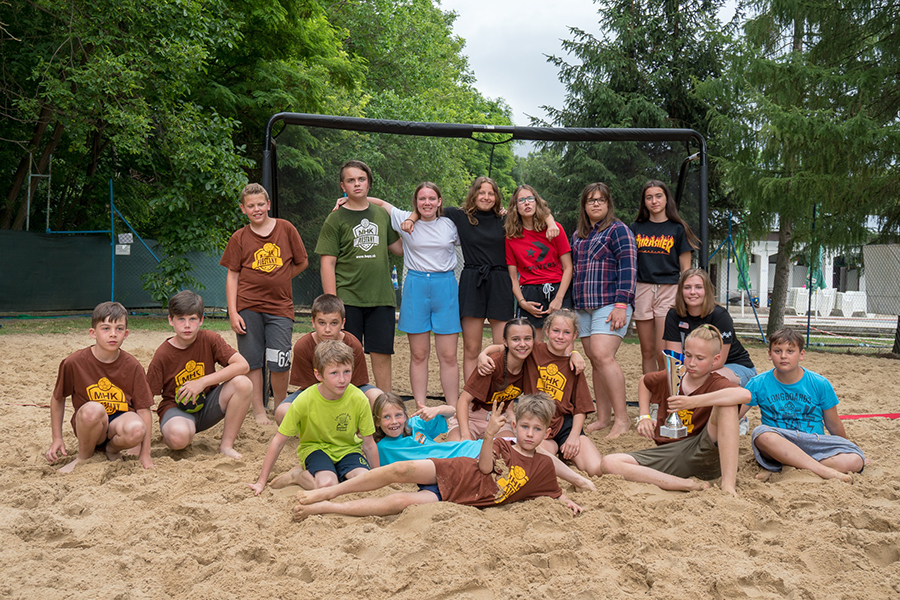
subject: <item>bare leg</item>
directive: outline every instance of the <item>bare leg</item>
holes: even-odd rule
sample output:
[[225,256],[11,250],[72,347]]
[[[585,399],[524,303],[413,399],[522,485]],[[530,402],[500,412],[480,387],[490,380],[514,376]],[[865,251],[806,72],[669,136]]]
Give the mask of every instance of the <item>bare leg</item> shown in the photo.
[[617,335],[596,334],[581,340],[592,366],[592,377],[597,407],[597,421],[587,427],[585,431],[594,431],[608,426],[611,414],[615,415],[612,429],[606,437],[610,439],[616,438],[628,431],[630,424],[626,409],[625,386],[624,374],[615,359],[616,352],[622,341]]
[[287,390],[289,382],[290,370],[275,372],[270,371],[270,380],[271,390],[275,406],[276,406],[287,397]]
[[425,401],[426,401],[428,378],[428,361],[430,354],[430,332],[407,334],[410,352],[410,363],[409,368],[410,382],[414,398],[417,408],[422,408],[426,406]]
[[129,412],[122,415],[110,423],[108,425],[107,431],[108,441],[106,445],[106,452],[109,460],[116,460],[120,458],[121,452],[141,443],[145,436],[146,430],[146,426],[143,420],[134,412]]
[[272,424],[267,415],[263,400],[263,370],[260,368],[251,370],[247,376],[251,381],[253,388],[251,399],[251,403],[256,422],[260,425],[270,425]]
[[477,366],[477,358],[482,349],[484,325],[484,319],[469,317],[461,317],[461,323],[463,336],[464,352],[463,375],[466,381]]
[[711,485],[707,482],[677,477],[640,465],[630,454],[613,454],[605,456],[602,460],[602,468],[605,473],[620,475],[629,481],[654,484],[661,489],[675,491],[695,491],[708,489]]
[[586,436],[580,436],[580,446],[579,453],[574,457],[572,461],[578,469],[586,473],[591,476],[598,477],[602,476],[603,472],[602,467],[602,455],[592,441]]
[[391,392],[392,362],[392,355],[388,354],[374,353],[373,351],[370,356],[375,383],[376,386],[385,392]]
[[491,328],[492,334],[492,343],[499,345],[503,343],[503,331],[507,322],[495,319],[489,319],[489,324]]
[[241,454],[234,450],[234,444],[247,412],[251,399],[253,387],[248,377],[242,376],[236,376],[224,384],[219,396],[219,404],[225,414],[223,432],[219,448],[219,452],[232,458],[238,459],[243,458]]
[[351,516],[386,516],[398,514],[409,506],[413,505],[437,502],[439,498],[432,492],[423,490],[414,493],[400,492],[377,498],[366,498],[343,503],[325,501],[312,504],[300,504],[295,506],[292,511],[292,517],[294,521],[301,521],[314,514],[339,514]]
[[654,319],[656,335],[656,350],[657,370],[665,370],[665,360],[663,352],[665,345],[663,338],[665,326],[665,316],[661,317],[655,317]]
[[635,320],[640,345],[642,361],[642,373],[647,374],[658,370],[655,321],[651,320]]
[[270,485],[273,489],[281,489],[290,485],[297,485],[305,489],[309,490],[337,485],[338,482],[336,474],[330,471],[320,471],[314,476],[301,465],[298,465],[289,471],[273,479]]
[[707,430],[713,442],[717,442],[721,472],[721,488],[737,498],[736,481],[739,447],[739,430],[738,409],[737,405],[713,407],[707,426]]
[[59,473],[71,473],[77,464],[92,457],[95,452],[97,444],[107,440],[108,417],[103,406],[95,402],[89,402],[81,407],[75,416],[75,422],[78,444],[78,453],[75,459],[58,470]]
[[[190,445],[196,432],[195,423],[190,419],[178,416],[170,418],[161,428],[163,441],[167,447],[173,450],[181,450]],[[246,415],[246,408],[244,416]]]
[[459,396],[459,384],[458,343],[459,334],[435,334],[435,348],[440,368],[440,375],[442,390],[446,403],[455,407]]
[[722,368],[715,371],[715,372],[724,377],[736,385],[740,386],[740,379],[731,369],[726,367],[722,367]]
[[417,460],[415,461],[402,461],[374,469],[354,478],[346,480],[334,486],[303,492],[298,492],[297,499],[300,504],[313,504],[333,499],[345,494],[359,492],[376,490],[394,483],[436,484],[436,472],[434,462],[430,460]]
[[759,450],[769,457],[785,465],[792,466],[796,468],[809,470],[824,479],[831,479],[836,478],[847,483],[853,483],[852,476],[815,460],[793,443],[774,432],[767,432],[759,435],[754,442]]

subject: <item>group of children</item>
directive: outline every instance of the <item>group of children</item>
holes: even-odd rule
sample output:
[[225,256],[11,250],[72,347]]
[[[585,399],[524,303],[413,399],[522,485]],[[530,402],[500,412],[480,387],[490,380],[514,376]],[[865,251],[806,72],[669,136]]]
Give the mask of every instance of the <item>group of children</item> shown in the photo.
[[[269,366],[278,429],[263,460],[259,479],[249,487],[261,494],[286,440],[298,436],[299,465],[271,481],[271,487],[302,486],[294,518],[321,513],[393,515],[409,505],[444,500],[477,506],[490,506],[545,495],[558,498],[577,515],[581,508],[562,494],[557,476],[586,491],[595,488],[590,480],[559,461],[559,455],[593,478],[609,473],[672,490],[706,489],[708,480],[721,477],[721,489],[736,495],[738,420],[751,406],[760,405],[763,425],[753,431],[752,446],[758,463],[770,473],[785,464],[847,481],[865,465],[862,451],[848,440],[836,411],[837,397],[826,379],[799,366],[804,354],[803,337],[788,329],[772,335],[768,350],[774,369],[752,379],[744,388],[713,371],[721,360],[722,334],[712,325],[699,326],[686,337],[683,346],[685,372],[674,395],[666,371],[646,373],[640,380],[638,433],[658,444],[655,448],[603,457],[585,433],[585,420],[595,407],[583,371],[586,363],[574,348],[580,316],[563,307],[544,317],[541,336],[529,318],[515,318],[504,323],[501,342],[483,350],[465,379],[464,390],[441,407],[420,407],[410,418],[401,399],[390,393],[390,365],[377,358],[378,348],[366,343],[377,379],[388,392],[369,384],[361,337],[380,338],[378,310],[391,307],[393,295],[364,292],[375,284],[364,264],[351,272],[337,266],[346,252],[368,254],[379,237],[384,235],[398,253],[376,210],[355,226],[335,220],[319,240],[324,292],[312,306],[313,331],[292,344],[293,306],[290,281],[308,265],[307,254],[294,226],[268,216],[269,199],[262,187],[251,183],[242,193],[241,208],[250,223],[233,235],[220,262],[228,268],[226,292],[230,322],[239,342],[237,352],[218,334],[203,329],[203,298],[186,290],[169,301],[169,322],[175,333],[156,351],[145,375],[139,362],[120,348],[128,334],[126,308],[115,302],[102,303],[93,312],[90,333],[96,344],[62,360],[51,406],[52,443],[45,456],[50,463],[67,454],[61,429],[66,397],[71,396],[75,412],[71,422],[78,440],[78,456],[59,470],[67,473],[102,448],[111,461],[124,452],[136,454],[145,468],[153,467],[150,448],[154,396],[162,396],[157,411],[163,443],[172,450],[187,448],[196,434],[224,421],[219,451],[239,459],[234,443],[250,406],[260,424],[268,423],[262,396],[262,366]],[[329,501],[342,494],[375,489],[393,483],[418,483],[420,491],[339,504]],[[342,169],[341,184],[351,202],[365,196],[372,175],[362,163]],[[687,428],[687,437],[676,441],[660,435],[661,425],[676,411]],[[356,303],[384,302],[376,307],[347,304],[333,292],[348,285],[359,287]],[[522,196],[527,224],[532,224],[534,197]],[[288,382],[301,388],[288,398]],[[651,404],[658,404],[657,419],[651,418]],[[360,335],[349,331],[351,319]]]

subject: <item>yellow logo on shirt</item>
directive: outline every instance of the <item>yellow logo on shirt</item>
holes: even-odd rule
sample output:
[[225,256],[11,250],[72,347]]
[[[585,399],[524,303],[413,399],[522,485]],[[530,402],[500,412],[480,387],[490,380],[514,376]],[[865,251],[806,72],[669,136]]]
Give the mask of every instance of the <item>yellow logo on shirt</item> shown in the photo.
[[501,403],[513,400],[519,396],[523,391],[510,383],[504,390],[493,393],[488,404],[492,404],[494,402]]
[[103,377],[96,383],[86,388],[88,398],[92,401],[97,402],[103,405],[107,415],[111,415],[117,412],[128,412],[128,406],[124,392],[116,386],[108,379],[108,378]]
[[[636,235],[636,244],[639,250],[651,249],[656,248],[661,249],[665,254],[669,254],[675,242],[673,235],[667,235],[651,236],[643,234]],[[648,251],[653,254],[652,250]]]
[[539,367],[539,378],[536,384],[537,390],[543,391],[556,401],[559,402],[563,401],[564,391],[568,380],[560,370],[556,364],[551,363],[545,367]]
[[251,266],[252,269],[268,273],[273,271],[283,266],[283,262],[281,256],[281,249],[275,243],[266,243],[263,247],[254,253],[254,260]]
[[693,410],[689,410],[685,409],[678,412],[678,414],[684,425],[686,426],[688,435],[692,434],[694,429],[694,425],[692,421],[693,414]]
[[523,467],[515,465],[509,469],[508,475],[502,475],[496,480],[499,488],[499,492],[494,501],[498,504],[501,503],[521,489],[527,483],[529,479]]
[[181,387],[184,383],[198,379],[205,376],[205,364],[201,362],[199,363],[193,360],[189,360],[185,365],[184,369],[179,372],[175,377],[175,383],[177,388]]

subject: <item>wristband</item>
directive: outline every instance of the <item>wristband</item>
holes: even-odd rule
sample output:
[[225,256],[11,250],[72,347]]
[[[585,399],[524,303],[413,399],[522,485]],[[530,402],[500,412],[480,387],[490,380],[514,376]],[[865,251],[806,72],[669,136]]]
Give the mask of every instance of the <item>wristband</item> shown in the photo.
[[517,304],[520,304],[525,301],[524,297],[520,299],[517,299]]
[[626,309],[627,307],[628,306],[624,303],[615,303],[614,308],[619,309]]
[[576,350],[572,350],[572,353],[571,351],[570,355],[573,354],[580,354],[580,352]]
[[405,222],[407,221],[414,222],[411,218],[407,218],[403,221]]
[[651,420],[651,415],[649,414],[643,414],[645,415],[640,415],[637,420],[639,422],[638,423],[643,420],[648,419],[646,420]]

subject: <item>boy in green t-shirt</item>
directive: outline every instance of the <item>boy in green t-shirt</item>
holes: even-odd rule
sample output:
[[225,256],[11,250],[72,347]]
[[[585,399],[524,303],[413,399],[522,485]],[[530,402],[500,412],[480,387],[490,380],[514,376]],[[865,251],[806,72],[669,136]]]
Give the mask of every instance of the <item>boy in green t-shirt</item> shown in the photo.
[[383,391],[391,391],[391,357],[393,350],[396,298],[391,282],[389,252],[402,256],[402,245],[398,234],[392,229],[388,215],[382,208],[371,206],[367,198],[372,182],[372,170],[362,161],[351,160],[345,163],[340,169],[340,185],[347,197],[346,202],[326,218],[319,235],[316,251],[321,257],[321,274],[323,293],[336,295],[344,302],[346,313],[346,329],[362,342],[371,359],[375,385]]
[[301,464],[273,480],[272,487],[276,489],[295,484],[307,489],[314,489],[336,485],[341,481],[355,477],[380,464],[377,448],[373,438],[375,428],[368,399],[361,391],[350,383],[354,358],[352,349],[341,341],[327,340],[316,345],[314,356],[314,373],[320,384],[305,389],[292,404],[268,448],[257,483],[249,484],[257,496],[265,487],[270,473],[288,437],[298,436],[300,441],[297,451]]

